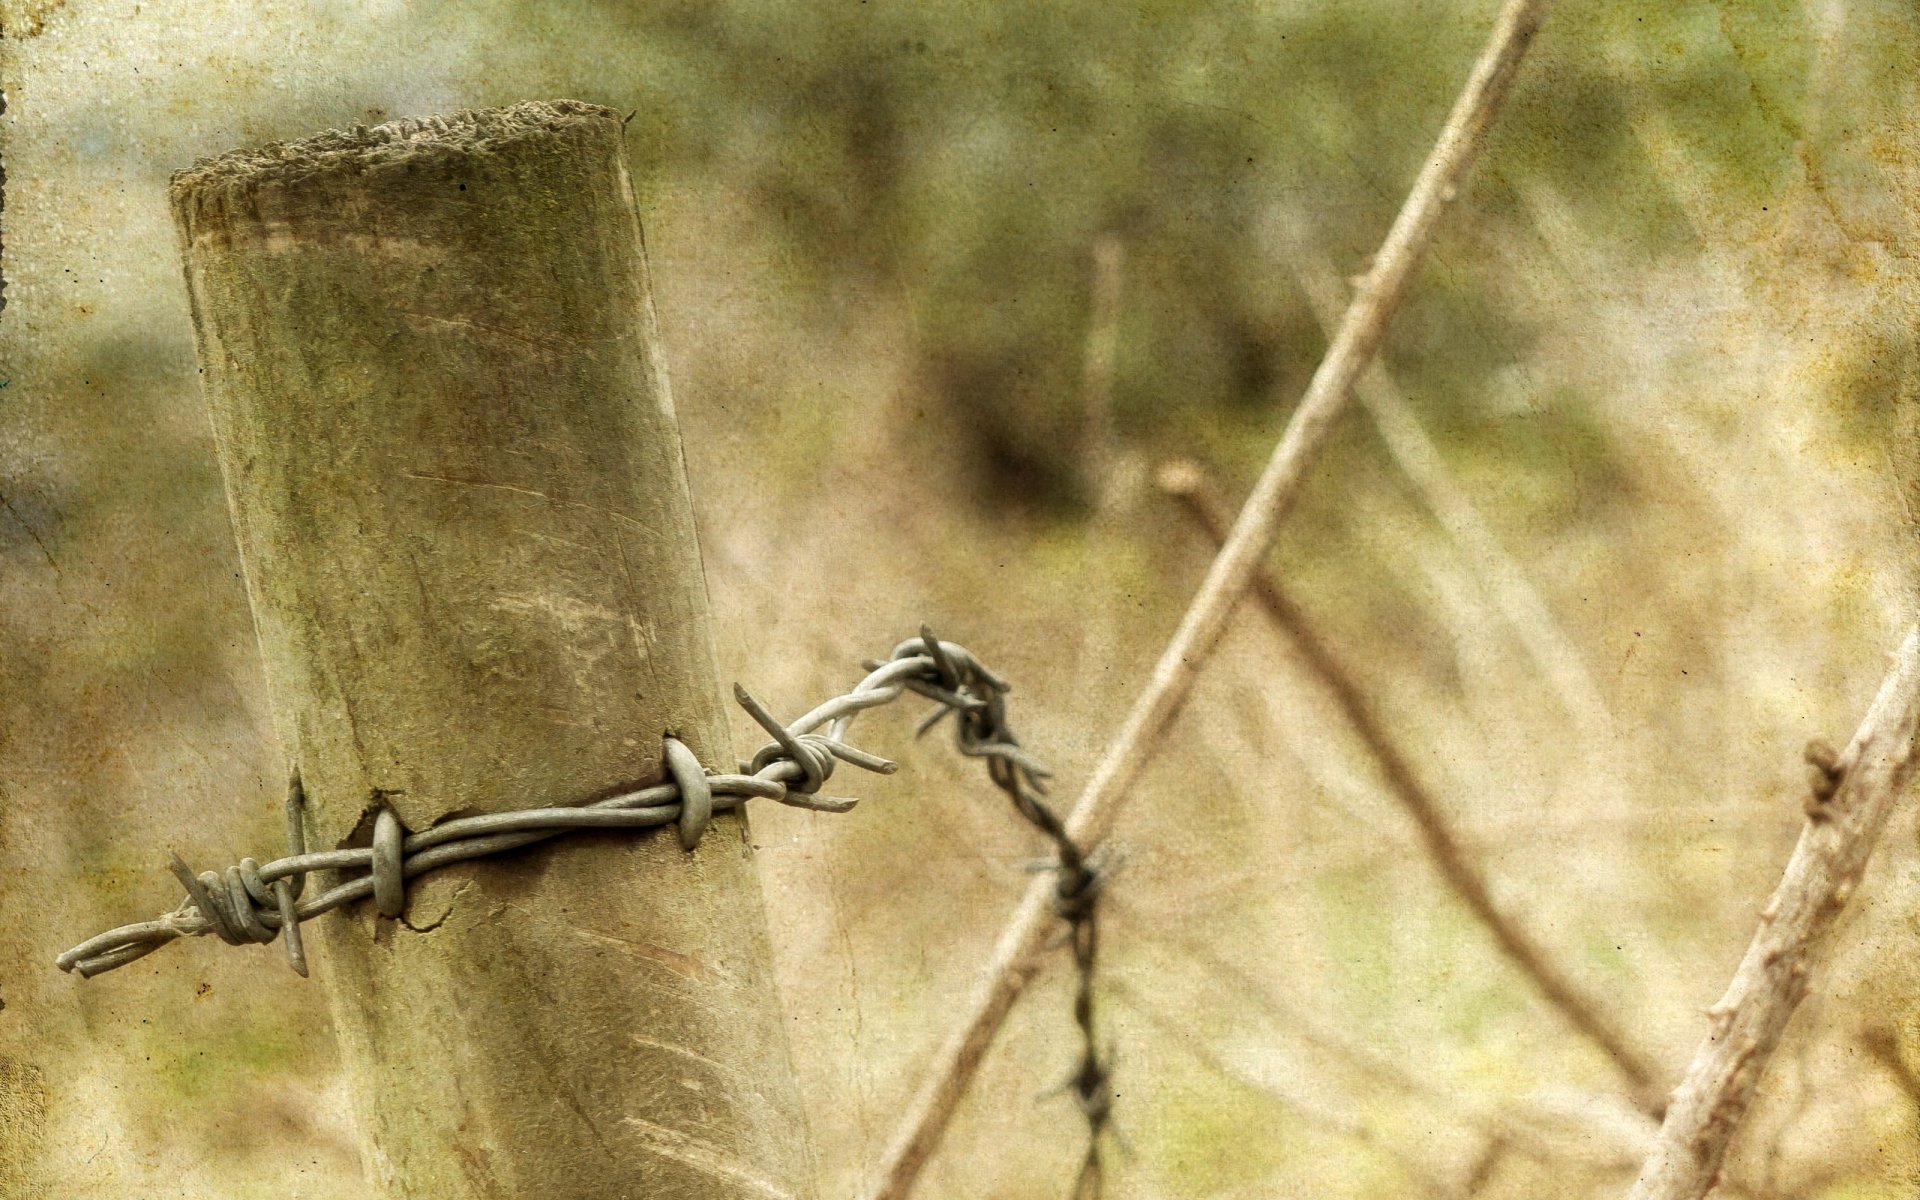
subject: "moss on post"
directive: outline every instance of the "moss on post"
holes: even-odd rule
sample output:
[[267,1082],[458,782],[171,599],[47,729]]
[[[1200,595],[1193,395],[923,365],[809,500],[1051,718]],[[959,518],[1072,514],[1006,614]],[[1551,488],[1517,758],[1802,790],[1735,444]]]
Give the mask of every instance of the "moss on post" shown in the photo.
[[[310,845],[365,844],[371,815],[385,804],[415,831],[453,815],[588,800],[663,778],[662,735],[684,739],[709,768],[732,767],[682,455],[654,327],[646,266],[617,115],[595,106],[561,101],[362,129],[215,159],[176,176],[172,188],[206,389],[280,736],[306,781]],[[687,854],[671,830],[585,835],[413,880],[403,917],[387,921],[365,903],[315,921],[318,961],[353,1078],[368,1171],[392,1197],[754,1198],[809,1194],[806,1138],[773,982],[761,899],[742,817],[727,812]]]

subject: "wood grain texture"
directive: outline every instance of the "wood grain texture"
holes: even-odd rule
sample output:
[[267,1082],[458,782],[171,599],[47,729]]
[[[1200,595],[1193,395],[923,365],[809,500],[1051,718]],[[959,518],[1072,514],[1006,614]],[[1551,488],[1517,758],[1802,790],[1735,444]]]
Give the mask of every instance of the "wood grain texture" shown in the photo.
[[[370,813],[388,803],[413,831],[454,815],[587,800],[661,779],[663,734],[686,740],[709,768],[732,767],[681,448],[654,326],[645,257],[616,114],[559,101],[364,129],[216,159],[176,176],[172,190],[205,385],[280,736],[306,781],[311,845],[365,844]],[[527,1196],[709,1200],[810,1195],[806,1137],[773,981],[760,893],[742,816],[727,813],[690,855],[665,833],[588,835],[414,880],[399,922],[359,905],[317,921],[318,964],[352,1076],[367,1168],[384,1196],[444,1199]]]

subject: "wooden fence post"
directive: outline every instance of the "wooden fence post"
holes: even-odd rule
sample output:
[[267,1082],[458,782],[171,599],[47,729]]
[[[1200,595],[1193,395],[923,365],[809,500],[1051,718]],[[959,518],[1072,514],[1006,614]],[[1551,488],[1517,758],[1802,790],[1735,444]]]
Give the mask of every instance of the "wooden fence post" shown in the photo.
[[[596,106],[560,101],[357,129],[202,162],[172,182],[202,371],[280,736],[305,782],[310,846],[363,845],[381,805],[418,832],[451,815],[585,801],[663,779],[662,735],[685,740],[710,770],[735,767],[712,656],[705,588],[618,115]],[[361,903],[310,924],[350,1074],[372,1183],[387,1196],[711,1199],[810,1195],[810,1163],[744,819],[722,812],[691,854],[672,830],[574,834],[539,848],[441,870],[411,881],[404,916],[390,921]]]

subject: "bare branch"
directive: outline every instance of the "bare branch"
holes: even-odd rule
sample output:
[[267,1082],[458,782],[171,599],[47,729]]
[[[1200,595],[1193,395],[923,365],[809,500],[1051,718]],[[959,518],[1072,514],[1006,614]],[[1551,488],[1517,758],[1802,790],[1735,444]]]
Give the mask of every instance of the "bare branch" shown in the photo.
[[[1637,1105],[1657,1118],[1665,1108],[1658,1063],[1629,1039],[1598,1000],[1587,994],[1538,942],[1496,903],[1480,865],[1462,844],[1442,806],[1422,784],[1414,768],[1334,650],[1318,636],[1302,609],[1289,597],[1273,573],[1263,568],[1256,574],[1253,591],[1283,636],[1295,646],[1304,665],[1325,687],[1372,756],[1393,795],[1413,819],[1429,857],[1445,884],[1489,931],[1500,949],[1574,1028],[1605,1052],[1628,1082]],[[1180,462],[1161,468],[1159,486],[1175,498],[1216,543],[1226,537],[1228,508],[1216,484],[1198,463]]]
[[1907,1060],[1899,1045],[1899,1040],[1892,1030],[1883,1026],[1872,1026],[1861,1031],[1855,1040],[1864,1051],[1888,1071],[1914,1108],[1920,1111],[1920,1075]]
[[1472,1165],[1466,1179],[1459,1190],[1466,1198],[1476,1196],[1484,1190],[1504,1159],[1508,1156],[1509,1148],[1505,1140],[1495,1139],[1488,1143]]
[[1874,846],[1911,774],[1915,726],[1920,717],[1920,627],[1909,631],[1894,657],[1894,664],[1849,746],[1833,765],[1832,789],[1809,808],[1808,820],[1778,887],[1762,913],[1759,926],[1723,998],[1708,1011],[1712,1022],[1668,1113],[1657,1142],[1630,1194],[1630,1200],[1700,1200],[1715,1186],[1730,1143],[1750,1107],[1756,1089],[1794,1011],[1808,989],[1809,974],[1833,924],[1858,885]]
[[[1448,204],[1457,196],[1544,16],[1545,0],[1508,0],[1443,130],[1235,527],[1121,728],[1098,763],[1069,820],[1069,833],[1083,846],[1099,841],[1111,827],[1119,805],[1189,695],[1196,675],[1223,636],[1228,619],[1272,545],[1317,453],[1346,405],[1354,382],[1376,353]],[[1024,894],[994,953],[960,1027],[938,1053],[882,1165],[874,1200],[903,1200],[937,1145],[960,1098],[1015,999],[1033,973],[1033,959],[1050,927],[1052,881],[1037,878]]]
[[[1118,236],[1110,233],[1098,237],[1092,246],[1089,308],[1083,348],[1081,396],[1085,423],[1080,466],[1081,484],[1094,509],[1087,535],[1096,542],[1119,535],[1119,516],[1137,493],[1138,452],[1123,451],[1116,432],[1113,408],[1113,392],[1119,343],[1119,326],[1127,246]],[[1080,663],[1083,685],[1094,686],[1115,655],[1119,639],[1120,615],[1115,605],[1098,605],[1083,623]]]

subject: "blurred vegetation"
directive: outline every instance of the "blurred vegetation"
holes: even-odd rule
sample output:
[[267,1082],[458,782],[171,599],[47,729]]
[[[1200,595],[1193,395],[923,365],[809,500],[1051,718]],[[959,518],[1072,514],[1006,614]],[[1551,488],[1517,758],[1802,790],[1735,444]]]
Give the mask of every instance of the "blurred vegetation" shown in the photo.
[[[873,645],[930,618],[1016,677],[1025,722],[1072,794],[1203,569],[1195,537],[1135,479],[1117,520],[1097,505],[1095,462],[1195,454],[1233,482],[1256,472],[1325,345],[1295,272],[1312,256],[1348,276],[1364,270],[1483,39],[1495,6],[1418,0],[1151,3],[453,3],[285,6],[4,3],[7,306],[0,335],[0,859],[8,911],[39,914],[0,942],[0,1082],[36,1062],[52,1085],[54,1195],[357,1195],[320,994],[207,945],[75,991],[44,965],[72,936],[173,901],[152,847],[223,862],[274,845],[276,760],[201,401],[164,199],[165,174],[204,153],[394,116],[568,94],[634,112],[629,129],[729,672],[784,702],[818,694]],[[1598,769],[1361,420],[1341,428],[1275,557],[1470,828],[1498,886],[1669,1061],[1682,1062],[1796,830],[1797,742],[1856,717],[1911,585],[1891,545],[1881,443],[1908,364],[1920,11],[1899,2],[1596,3],[1557,5],[1490,145],[1393,330],[1386,359],[1444,455],[1588,656],[1620,723]],[[1274,995],[1478,1106],[1611,1081],[1432,883],[1338,724],[1258,621],[1246,614],[1125,826],[1131,920],[1110,938],[1113,977],[1171,1004],[1196,1044],[1296,1091],[1222,1075],[1118,1005],[1124,1196],[1443,1193],[1479,1153],[1465,1111],[1406,1094],[1224,994],[1209,971],[1149,948],[1160,925],[1205,940]],[[790,1006],[817,1034],[798,1048],[830,1196],[859,1180],[1019,885],[1033,848],[931,747],[846,821],[756,816]],[[1911,1192],[1916,1106],[1887,1062],[1917,1061],[1915,858],[1909,824],[1865,892],[1875,896],[1769,1090],[1740,1171],[1793,1195],[1879,1197]],[[928,1195],[1026,1196],[1053,1187],[1072,1145],[1074,1114],[1032,1100],[1055,1061],[1062,997],[1040,986],[957,1129]],[[1083,379],[1096,246],[1123,246],[1112,447],[1097,446]],[[1618,1192],[1619,1172],[1508,1156],[1485,1181],[1488,1196]],[[1856,1033],[1888,1035],[1894,1057],[1863,1067]]]
[[[608,39],[645,47],[628,82],[614,65],[601,87],[636,97],[635,143],[657,165],[722,163],[744,177],[796,260],[799,287],[829,298],[857,285],[897,288],[911,309],[928,391],[950,414],[942,435],[965,446],[982,503],[1073,510],[1084,505],[1078,394],[1092,245],[1106,235],[1128,246],[1117,402],[1124,434],[1163,449],[1224,426],[1263,448],[1274,410],[1300,392],[1324,342],[1286,267],[1296,241],[1357,272],[1393,215],[1484,32],[1451,4],[1331,4],[937,4],[605,6],[588,19]],[[1605,496],[1610,449],[1573,406],[1539,401],[1537,419],[1516,423],[1486,411],[1491,377],[1527,357],[1543,326],[1535,310],[1538,274],[1563,264],[1539,210],[1649,267],[1702,249],[1700,219],[1749,224],[1800,179],[1801,113],[1813,42],[1801,4],[1567,5],[1519,88],[1466,205],[1473,218],[1452,224],[1394,340],[1395,369],[1465,456],[1482,454],[1516,470],[1542,458],[1592,474],[1560,486]],[[1655,155],[1640,122],[1651,113],[1662,127]]]

